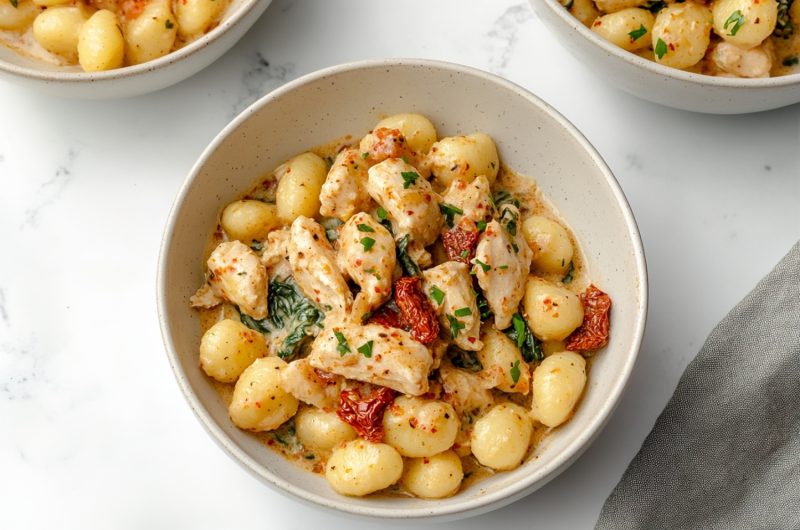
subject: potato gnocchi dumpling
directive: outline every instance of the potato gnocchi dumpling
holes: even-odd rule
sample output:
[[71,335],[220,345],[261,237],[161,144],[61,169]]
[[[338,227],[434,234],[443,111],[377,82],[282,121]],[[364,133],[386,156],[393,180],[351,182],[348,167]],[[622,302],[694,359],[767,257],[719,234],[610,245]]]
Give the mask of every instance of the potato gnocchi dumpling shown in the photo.
[[[98,72],[151,61],[180,48],[205,34],[217,25],[228,7],[230,0],[182,0],[174,2],[167,0],[111,0],[100,2],[88,0],[17,0],[0,2],[0,30],[14,32],[0,37],[0,42],[26,55],[41,57],[49,63],[62,66],[79,65],[85,72]],[[39,43],[41,49],[31,48],[31,42]]]
[[666,66],[712,76],[747,78],[758,78],[784,75],[797,72],[800,53],[800,17],[796,13],[800,11],[800,3],[790,0],[688,0],[684,1],[606,0],[570,0],[566,8],[586,26],[605,39],[623,49]]
[[492,473],[518,468],[534,455],[543,436],[570,418],[583,395],[589,367],[583,356],[595,356],[608,342],[611,299],[589,280],[578,241],[532,180],[518,175],[501,165],[493,139],[481,132],[440,137],[431,120],[414,112],[387,116],[359,138],[348,136],[289,158],[222,209],[207,246],[205,280],[189,303],[199,311],[203,335],[199,345],[199,365],[228,407],[232,422],[297,464],[324,477],[333,490],[346,496],[403,495],[435,500],[458,494]]

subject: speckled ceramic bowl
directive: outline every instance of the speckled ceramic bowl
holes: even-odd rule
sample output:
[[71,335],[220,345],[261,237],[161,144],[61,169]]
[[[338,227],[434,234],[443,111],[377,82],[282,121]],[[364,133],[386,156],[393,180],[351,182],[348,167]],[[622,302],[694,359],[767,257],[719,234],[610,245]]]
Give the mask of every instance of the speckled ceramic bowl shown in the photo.
[[[177,379],[189,403],[209,433],[233,459],[264,482],[301,500],[350,513],[385,518],[458,518],[495,509],[527,495],[560,473],[585,450],[607,421],[620,398],[638,354],[645,323],[647,303],[647,278],[643,251],[634,218],[619,185],[597,152],[565,118],[528,91],[493,75],[452,64],[414,60],[393,60],[342,65],[305,76],[263,97],[228,125],[202,154],[177,197],[164,234],[158,276],[158,310],[166,349]],[[611,342],[593,363],[585,396],[573,419],[547,437],[528,462],[512,472],[499,473],[448,499],[432,501],[410,498],[352,498],[336,495],[324,478],[301,469],[268,448],[255,437],[232,426],[225,407],[198,366],[200,327],[197,314],[189,306],[189,298],[203,281],[202,253],[220,210],[263,175],[294,154],[349,134],[361,136],[386,114],[411,111],[423,113],[433,121],[441,136],[484,130],[496,140],[502,160],[514,170],[533,177],[573,228],[586,256],[590,277],[614,298]]]
[[707,76],[664,66],[630,53],[612,44],[593,32],[573,16],[556,0],[530,0],[532,8],[565,48],[605,81],[637,97],[667,106],[691,111],[716,114],[742,114],[778,108],[800,102],[800,74],[760,79],[744,79]]
[[234,45],[256,21],[273,0],[232,0],[219,25],[203,36],[182,48],[155,60],[141,64],[102,72],[83,72],[79,66],[62,67],[51,65],[19,53],[0,44],[0,76],[16,83],[64,97],[87,99],[106,99],[130,97],[156,91],[186,79],[211,64]]

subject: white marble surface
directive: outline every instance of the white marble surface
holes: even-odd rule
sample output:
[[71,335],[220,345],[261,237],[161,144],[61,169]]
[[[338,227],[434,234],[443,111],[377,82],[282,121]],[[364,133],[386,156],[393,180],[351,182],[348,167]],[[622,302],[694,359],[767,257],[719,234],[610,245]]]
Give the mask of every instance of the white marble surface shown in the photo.
[[642,230],[651,278],[650,317],[642,354],[618,411],[595,444],[565,473],[533,495],[501,511],[459,523],[414,526],[421,528],[588,528],[667,401],[679,377],[714,325],[779,259],[800,236],[800,106],[751,116],[719,117],[684,113],[638,101],[597,82],[581,64],[564,52],[521,0],[407,2],[277,0],[233,51],[204,72],[168,90],[127,101],[93,103],[50,98],[0,81],[0,240],[0,528],[294,528],[367,529],[377,525],[315,510],[266,488],[231,462],[202,430],[178,391],[163,351],[155,310],[155,269],[162,228],[175,193],[199,152],[234,115],[261,95],[289,80],[325,66],[365,58],[424,57],[460,62],[501,74],[540,95],[572,120],[604,156],[626,191]]

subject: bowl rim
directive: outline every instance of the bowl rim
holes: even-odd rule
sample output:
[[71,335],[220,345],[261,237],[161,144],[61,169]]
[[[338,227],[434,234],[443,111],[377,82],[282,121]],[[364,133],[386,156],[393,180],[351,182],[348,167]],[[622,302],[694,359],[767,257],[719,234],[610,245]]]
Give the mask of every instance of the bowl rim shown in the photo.
[[[578,129],[550,105],[523,87],[488,72],[455,63],[424,59],[398,58],[349,62],[315,71],[285,84],[263,96],[226,125],[204,150],[187,175],[171,207],[160,246],[156,288],[158,317],[164,346],[175,377],[190,407],[208,433],[229,456],[252,474],[281,493],[321,507],[360,516],[403,519],[422,518],[453,519],[484,512],[514,501],[542,486],[575,460],[591,443],[604,427],[620,400],[639,354],[643,338],[648,308],[648,280],[645,256],[640,234],[630,206],[618,182],[604,160]],[[622,213],[632,245],[633,256],[639,278],[638,290],[639,306],[635,311],[634,339],[628,350],[615,385],[607,389],[606,398],[600,413],[590,419],[581,433],[552,460],[547,462],[534,473],[513,485],[478,497],[452,501],[445,506],[431,502],[430,506],[418,508],[389,508],[354,505],[348,502],[348,498],[330,499],[312,493],[263,468],[230,439],[202,405],[192,389],[177,354],[167,316],[167,270],[178,214],[199,172],[222,143],[255,113],[298,87],[332,76],[359,70],[384,69],[388,67],[423,67],[476,77],[512,91],[543,110],[582,146],[603,175]]]
[[[232,27],[236,25],[262,2],[269,4],[272,0],[243,0],[242,4],[210,31],[184,46],[156,59],[135,65],[126,66],[110,70],[97,72],[46,70],[17,65],[0,59],[0,71],[31,80],[75,85],[125,79],[145,74],[168,67],[181,60],[195,54],[218,40]],[[15,50],[11,49],[14,53],[20,53]]]
[[528,0],[533,4],[537,2],[543,3],[550,9],[568,26],[582,38],[592,44],[600,47],[607,53],[623,61],[644,69],[654,74],[666,76],[682,82],[703,86],[709,86],[745,90],[768,87],[773,88],[789,86],[800,84],[800,72],[779,76],[764,78],[738,78],[713,76],[695,73],[659,64],[627,51],[615,45],[593,32],[562,6],[558,0]]

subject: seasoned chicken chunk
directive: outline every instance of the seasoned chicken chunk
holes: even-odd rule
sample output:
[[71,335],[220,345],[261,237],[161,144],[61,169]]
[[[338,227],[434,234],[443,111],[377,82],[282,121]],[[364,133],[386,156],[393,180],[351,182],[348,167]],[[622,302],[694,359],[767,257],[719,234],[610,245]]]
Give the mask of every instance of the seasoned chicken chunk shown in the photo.
[[409,395],[418,396],[428,392],[428,377],[433,361],[430,351],[422,344],[413,339],[410,333],[400,329],[387,327],[377,324],[345,325],[328,327],[321,332],[312,344],[308,360],[313,367],[348,378],[388,387]]
[[491,392],[477,373],[454,367],[450,361],[443,361],[439,369],[439,375],[444,391],[443,399],[449,403],[461,414],[487,408],[495,403]]
[[427,178],[430,173],[423,161],[410,146],[400,130],[381,127],[372,131],[363,137],[359,145],[360,156],[371,165],[376,164],[388,159],[402,159],[420,170],[421,175]]
[[217,295],[208,283],[206,283],[198,289],[198,290],[194,295],[190,297],[190,306],[196,308],[205,308],[207,309],[215,307],[225,301]]
[[394,229],[395,236],[399,238],[406,234],[410,235],[411,240],[419,242],[423,247],[432,243],[438,238],[442,222],[442,217],[439,208],[440,197],[433,191],[429,182],[423,178],[415,168],[400,159],[388,159],[371,167],[368,172],[367,190],[371,197],[383,207],[388,213]]
[[494,211],[492,204],[490,184],[487,178],[481,175],[470,182],[460,179],[454,180],[446,191],[442,199],[443,204],[454,206],[463,213],[453,212],[454,225],[463,217],[467,218],[476,223],[489,220],[492,216]]
[[300,216],[292,224],[289,245],[289,260],[295,282],[306,296],[324,310],[340,314],[348,312],[352,302],[352,296],[340,270],[337,265],[334,251],[327,239],[323,227],[308,217]]
[[480,329],[481,323],[475,295],[472,286],[472,282],[467,265],[459,262],[449,261],[440,265],[423,271],[424,290],[437,314],[442,325],[448,331],[453,342],[460,348],[470,351],[479,351],[483,346],[480,337]]
[[338,405],[343,378],[334,374],[318,371],[310,364],[308,358],[291,361],[285,369],[281,371],[283,389],[299,400],[322,409],[332,409]]
[[[222,242],[211,254],[207,262],[210,273],[208,281],[211,288],[216,296],[237,305],[242,312],[255,319],[260,320],[267,317],[267,279],[266,270],[258,255],[249,247],[239,241]],[[193,299],[192,303],[207,299],[208,292],[201,288]]]
[[772,41],[768,39],[762,44],[751,49],[743,49],[731,43],[722,41],[713,46],[706,57],[711,57],[712,67],[716,70],[714,75],[728,77],[753,78],[762,78],[769,77],[774,58]]
[[[480,286],[495,317],[495,327],[502,330],[509,326],[513,315],[517,310],[524,293],[525,283],[529,273],[532,255],[529,247],[520,234],[519,229],[514,236],[499,221],[493,220],[487,226],[478,243],[473,267]],[[505,205],[504,208],[517,209],[511,205]]]
[[362,212],[353,216],[343,225],[339,237],[340,250],[337,257],[339,268],[347,274],[361,289],[355,299],[351,314],[353,322],[360,323],[363,316],[379,306],[391,296],[392,288],[392,277],[396,261],[395,245],[393,235],[369,214]]
[[278,230],[274,230],[269,233],[264,244],[264,248],[261,259],[267,269],[268,279],[279,278],[286,278],[292,273],[289,261],[289,251],[290,231],[287,227]]
[[321,203],[320,213],[324,216],[337,218],[344,222],[359,211],[368,210],[370,203],[370,197],[366,190],[368,164],[361,156],[357,149],[350,148],[340,152],[334,161],[332,166],[321,189],[320,199]]

